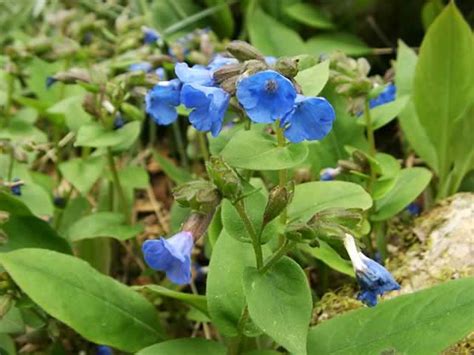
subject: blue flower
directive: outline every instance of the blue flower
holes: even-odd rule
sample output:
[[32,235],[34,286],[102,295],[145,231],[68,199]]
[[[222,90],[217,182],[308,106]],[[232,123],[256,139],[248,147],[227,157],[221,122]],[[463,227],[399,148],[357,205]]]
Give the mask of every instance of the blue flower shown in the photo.
[[354,239],[351,235],[346,234],[344,240],[344,244],[352,262],[361,291],[357,298],[370,307],[377,305],[377,297],[387,292],[400,289],[400,285],[395,280],[388,270],[378,263],[364,255],[364,254],[357,250]]
[[233,64],[237,64],[238,60],[234,58],[225,57],[221,55],[218,54],[210,61],[207,67],[207,69],[211,71],[212,72],[214,72],[222,67],[226,65]]
[[142,248],[146,263],[153,269],[165,272],[167,277],[175,284],[182,285],[190,283],[191,279],[191,253],[194,243],[192,233],[183,231],[168,239],[161,238],[157,240],[146,240]]
[[114,130],[120,129],[121,128],[125,125],[125,121],[123,117],[120,113],[117,113],[113,123],[113,126]]
[[151,28],[147,27],[143,27],[142,30],[144,34],[144,43],[147,44],[153,44],[160,40],[161,36],[157,31]]
[[160,82],[151,89],[147,94],[145,98],[146,107],[146,111],[158,125],[169,125],[177,119],[178,115],[176,108],[180,103],[180,93],[181,85],[180,80],[174,79],[169,81]]
[[287,139],[294,143],[298,143],[304,140],[319,140],[325,137],[330,132],[335,116],[335,112],[331,104],[326,99],[319,97],[306,97],[302,95],[297,95],[293,110],[288,113],[282,121],[282,126],[286,128],[284,132]]
[[273,56],[265,56],[264,58],[267,65],[268,65],[272,66],[276,64],[277,60],[277,58]]
[[96,348],[96,355],[113,355],[113,350],[108,346],[102,345],[98,345]]
[[138,71],[142,71],[146,73],[151,71],[153,68],[152,64],[148,62],[138,62],[140,63],[135,63],[130,65],[128,68],[129,71],[132,72]]
[[408,205],[407,208],[406,208],[410,215],[414,216],[418,216],[419,215],[421,211],[421,206],[416,203],[413,202]]
[[230,95],[221,88],[213,87],[208,87],[197,84],[185,84],[182,89],[181,94],[181,102],[188,108],[195,109],[189,114],[189,119],[192,125],[199,131],[211,131],[213,136],[217,136],[221,130],[225,113],[229,103]]
[[369,100],[369,108],[373,108],[390,102],[394,101],[396,97],[396,87],[394,84],[390,84],[385,87],[385,88],[377,97]]
[[338,168],[326,168],[320,171],[320,181],[330,181],[334,180],[335,177],[340,174],[341,170],[338,166]]
[[12,182],[14,183],[10,186],[10,190],[12,194],[17,196],[21,196],[22,194],[21,188],[23,184],[19,178],[14,178]]
[[51,76],[48,76],[46,79],[45,83],[46,87],[47,88],[49,89],[53,84],[57,82],[57,79]]
[[164,68],[160,67],[155,70],[155,73],[158,77],[160,81],[166,80],[167,77],[166,72]]
[[188,64],[183,62],[184,63],[177,63],[175,66],[175,72],[178,78],[184,83],[205,85],[206,86],[211,86],[214,82],[213,78],[212,71],[203,66],[199,65],[194,65],[191,69]]
[[283,119],[293,108],[296,97],[296,91],[291,81],[275,71],[269,70],[262,71],[241,80],[237,85],[236,95],[239,102],[245,110],[250,119],[257,123],[271,123],[279,119]]

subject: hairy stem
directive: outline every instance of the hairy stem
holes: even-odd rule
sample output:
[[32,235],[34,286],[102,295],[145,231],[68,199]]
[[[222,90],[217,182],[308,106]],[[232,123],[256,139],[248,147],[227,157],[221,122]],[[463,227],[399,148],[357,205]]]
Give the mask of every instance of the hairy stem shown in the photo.
[[112,151],[110,148],[107,148],[107,153],[109,168],[112,174],[113,183],[118,195],[119,203],[120,208],[122,212],[127,219],[127,221],[129,217],[129,213],[125,196],[119,177]]
[[259,271],[263,264],[263,255],[260,241],[260,237],[257,233],[245,209],[245,205],[243,200],[240,200],[234,205],[244,224],[246,230],[250,236],[252,240],[252,246],[253,246],[256,259],[256,266]]

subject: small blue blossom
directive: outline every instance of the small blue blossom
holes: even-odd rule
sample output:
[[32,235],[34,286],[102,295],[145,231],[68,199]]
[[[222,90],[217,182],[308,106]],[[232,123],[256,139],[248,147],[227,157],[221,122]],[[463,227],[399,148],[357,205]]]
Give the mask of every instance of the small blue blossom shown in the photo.
[[192,234],[187,231],[183,231],[168,239],[161,238],[156,240],[146,240],[142,248],[146,263],[153,269],[165,272],[167,277],[175,284],[182,285],[190,283],[191,279],[191,253],[194,243]]
[[55,196],[53,200],[54,205],[59,208],[64,208],[66,205],[66,199],[62,197],[58,196]]
[[330,131],[335,117],[335,112],[331,104],[326,99],[319,97],[306,97],[302,95],[297,95],[293,110],[288,113],[282,121],[282,126],[286,128],[284,132],[286,138],[293,143],[298,143],[307,140],[320,140],[326,136]]
[[166,80],[167,78],[166,72],[164,68],[160,67],[155,70],[155,73],[158,77],[160,81]]
[[375,98],[369,100],[369,108],[374,108],[381,105],[394,101],[396,97],[396,87],[395,85],[390,83],[390,84],[386,86],[384,90]]
[[21,196],[22,194],[21,188],[23,184],[19,178],[14,178],[12,182],[14,183],[10,186],[10,190],[12,194],[17,196]]
[[213,136],[217,136],[221,130],[225,113],[229,104],[230,96],[227,92],[220,88],[214,87],[209,87],[197,84],[185,84],[182,89],[181,94],[181,102],[188,108],[195,109],[189,114],[189,119],[194,128],[200,131],[210,131]]
[[190,84],[198,84],[207,86],[211,86],[214,82],[213,78],[212,71],[201,65],[195,65],[190,68],[187,63],[177,63],[175,66],[175,72],[177,76],[183,83]]
[[273,56],[265,56],[264,58],[267,65],[268,65],[272,66],[276,64],[277,60],[277,58]]
[[153,44],[160,40],[161,36],[157,31],[151,28],[147,27],[143,27],[142,29],[144,36],[144,43],[147,44]]
[[130,65],[127,69],[131,72],[142,71],[146,73],[150,72],[153,68],[152,64],[148,62],[138,62],[140,63],[135,63]]
[[291,81],[275,71],[271,70],[266,70],[247,77],[238,82],[236,94],[238,100],[252,121],[259,123],[271,123],[279,119],[283,119],[293,108],[297,93]]
[[364,254],[357,250],[354,239],[351,235],[346,234],[344,240],[344,244],[352,262],[361,291],[358,296],[358,299],[371,307],[375,306],[377,303],[377,297],[387,292],[400,289],[400,285],[395,280],[388,270],[378,263],[364,255]]
[[146,111],[158,125],[168,125],[172,123],[177,119],[178,115],[176,108],[180,103],[180,94],[181,84],[179,80],[175,79],[168,81],[160,82],[151,89],[147,94],[145,98],[146,107]]
[[47,89],[49,89],[53,84],[57,82],[57,79],[51,76],[48,76],[46,79],[45,84]]
[[113,351],[109,346],[103,345],[98,345],[96,348],[96,355],[113,355]]
[[126,123],[123,117],[120,113],[117,113],[117,114],[114,120],[113,125],[114,130],[116,130],[122,128],[125,124]]
[[341,169],[339,167],[337,168],[326,168],[320,171],[320,181],[332,181],[337,176],[341,173]]
[[417,216],[421,213],[421,209],[420,205],[414,202],[408,205],[406,209],[411,216]]
[[237,64],[238,60],[234,58],[225,57],[221,55],[218,54],[210,61],[207,67],[207,69],[211,71],[212,72],[214,72],[222,67],[226,65],[233,64]]

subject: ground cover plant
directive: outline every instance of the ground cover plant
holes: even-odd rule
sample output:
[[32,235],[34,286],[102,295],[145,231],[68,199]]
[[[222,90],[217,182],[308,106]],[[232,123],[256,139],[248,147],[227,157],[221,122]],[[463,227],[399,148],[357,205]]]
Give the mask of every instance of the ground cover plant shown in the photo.
[[[413,248],[428,250],[433,243],[415,239],[417,217],[449,203],[456,196],[472,196],[474,163],[472,136],[474,129],[474,41],[470,24],[474,11],[466,2],[414,1],[421,35],[389,39],[376,19],[394,16],[393,4],[373,1],[357,4],[291,0],[208,1],[97,1],[1,1],[0,6],[0,232],[0,352],[46,354],[366,354],[405,353],[410,354],[469,353],[474,329],[474,267],[467,259],[463,270],[443,269],[435,282],[407,292],[411,274],[400,274]],[[368,45],[362,39],[366,30],[356,28],[357,18],[363,17],[384,46]],[[401,11],[414,12],[414,4]]]

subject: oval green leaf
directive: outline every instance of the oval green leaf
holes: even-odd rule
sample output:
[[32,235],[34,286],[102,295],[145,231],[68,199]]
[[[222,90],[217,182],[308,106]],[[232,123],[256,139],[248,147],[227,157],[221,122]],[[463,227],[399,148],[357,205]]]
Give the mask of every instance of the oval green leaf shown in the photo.
[[226,355],[226,348],[222,345],[216,342],[200,338],[183,338],[181,339],[175,339],[159,343],[143,349],[136,354],[139,355],[156,355],[160,354],[167,355],[165,354],[194,355],[198,354],[215,355]]
[[41,249],[22,249],[0,255],[0,262],[21,289],[36,303],[52,316],[71,327],[85,338],[95,343],[108,345],[124,351],[133,352],[160,341],[163,337],[156,309],[144,298],[126,286],[109,277],[101,274],[83,261],[72,256]]

